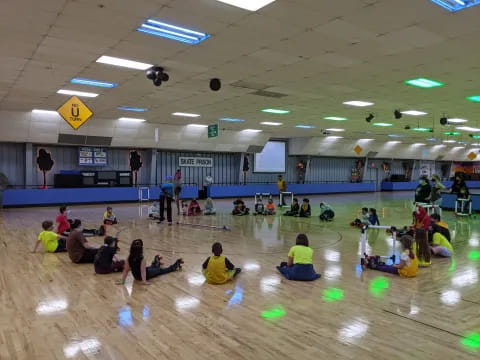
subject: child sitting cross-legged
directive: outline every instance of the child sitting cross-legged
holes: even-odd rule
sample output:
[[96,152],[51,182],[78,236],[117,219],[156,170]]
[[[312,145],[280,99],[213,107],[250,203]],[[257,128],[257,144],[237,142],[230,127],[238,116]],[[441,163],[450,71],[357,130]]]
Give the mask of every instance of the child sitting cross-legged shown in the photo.
[[103,216],[103,223],[107,225],[113,225],[118,223],[117,220],[117,219],[113,211],[112,207],[108,206]]
[[301,206],[299,212],[299,217],[307,217],[307,218],[311,216],[311,209],[308,198],[304,198]]
[[282,262],[277,268],[280,273],[290,280],[305,281],[312,281],[318,279],[321,275],[316,272],[312,264],[313,258],[313,249],[309,247],[309,242],[307,236],[304,234],[299,234],[296,239],[296,245],[291,248],[288,254],[288,262]]
[[274,200],[270,198],[267,203],[265,207],[265,215],[275,215],[276,211],[275,205],[273,201]]
[[365,225],[370,225],[369,218],[369,212],[368,208],[364,207],[361,210],[361,214],[360,218],[357,218],[349,224],[352,226],[361,227]]
[[41,242],[45,251],[51,253],[66,252],[66,238],[62,235],[60,235],[54,232],[54,225],[52,221],[47,220],[42,222],[42,227],[43,231],[39,233],[38,239],[32,252],[35,253],[37,250]]
[[244,201],[240,199],[238,199],[233,202],[234,208],[232,212],[232,215],[237,216],[241,216],[248,215],[249,213],[249,208],[246,207]]
[[198,202],[195,198],[193,198],[190,203],[189,207],[188,208],[188,216],[192,216],[201,215],[202,213],[202,211]]
[[321,204],[320,202],[320,220],[325,221],[332,221],[335,215],[335,214],[331,206],[326,203],[322,202]]
[[116,252],[118,251],[118,239],[111,236],[106,236],[104,239],[104,246],[100,247],[95,257],[94,264],[95,274],[109,274],[113,272],[120,272],[123,270],[125,262],[124,260],[118,260],[116,256]]
[[290,210],[284,213],[284,216],[298,216],[299,214],[300,207],[297,198],[294,198],[291,206]]
[[215,215],[216,213],[216,208],[215,210],[214,204],[212,198],[208,197],[210,198],[207,198],[205,204],[205,208],[203,212],[204,215]]
[[258,198],[258,199],[255,205],[254,210],[254,215],[264,215],[265,213],[265,207],[261,198]]
[[206,279],[209,284],[223,284],[237,276],[241,272],[241,268],[237,268],[224,256],[222,256],[223,249],[221,243],[217,242],[212,245],[212,250],[213,256],[208,257],[201,267],[203,268],[202,272]]

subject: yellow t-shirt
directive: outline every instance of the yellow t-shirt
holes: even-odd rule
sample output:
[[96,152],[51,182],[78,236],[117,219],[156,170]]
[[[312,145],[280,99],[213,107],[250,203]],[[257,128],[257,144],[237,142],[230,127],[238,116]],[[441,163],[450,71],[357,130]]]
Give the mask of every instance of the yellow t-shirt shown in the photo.
[[409,256],[409,251],[407,250],[401,254],[400,259],[404,261],[407,264],[402,268],[398,269],[399,275],[403,277],[416,277],[418,273],[418,264],[419,266],[418,260],[416,256],[415,255],[413,260]]
[[223,284],[229,280],[229,275],[228,275],[224,256],[210,256],[207,267],[204,273],[208,283],[213,284]]
[[103,217],[104,220],[108,220],[113,221],[116,217],[114,213],[113,212],[109,214],[108,211],[105,211]]
[[286,183],[284,179],[277,181],[277,186],[280,192],[281,191],[285,191],[286,189]]
[[430,257],[430,261],[427,261],[429,262],[419,259],[417,253],[417,244],[418,243],[414,242],[413,247],[412,249],[415,255],[415,256],[418,260],[419,267],[420,266],[425,267],[430,266],[432,262]]
[[293,263],[296,264],[312,264],[313,254],[313,249],[309,247],[301,245],[294,245],[290,250],[287,256],[293,258]]
[[43,231],[39,234],[38,238],[42,243],[46,251],[52,253],[57,249],[58,245],[58,236],[55,232],[51,231]]
[[436,245],[446,248],[452,252],[453,254],[454,252],[453,247],[449,241],[441,234],[437,232],[433,236],[433,244]]

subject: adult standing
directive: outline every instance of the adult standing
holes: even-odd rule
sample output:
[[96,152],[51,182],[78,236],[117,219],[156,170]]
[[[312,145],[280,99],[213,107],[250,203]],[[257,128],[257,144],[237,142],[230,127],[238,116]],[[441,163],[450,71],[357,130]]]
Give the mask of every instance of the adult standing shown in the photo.
[[415,203],[427,203],[430,196],[431,191],[431,187],[429,183],[428,178],[425,176],[421,176],[419,180],[419,184],[416,188],[415,193]]
[[160,196],[159,200],[160,204],[160,214],[159,212],[160,219],[159,224],[165,220],[165,204],[166,202],[167,217],[168,225],[172,225],[172,201],[174,198],[174,188],[172,183],[172,179],[171,175],[166,177],[167,183],[161,184],[160,189]]
[[180,196],[182,188],[182,177],[181,170],[182,169],[178,168],[174,176],[173,183],[173,189],[177,210],[177,216],[181,215],[180,214]]
[[66,245],[68,253],[70,258],[73,263],[94,263],[95,257],[97,255],[98,249],[88,243],[82,231],[81,220],[75,219],[70,227],[71,231],[67,239]]
[[440,177],[436,174],[435,173],[432,177],[433,184],[431,188],[431,192],[429,198],[428,198],[434,206],[439,206],[434,208],[435,213],[439,213],[439,208],[441,205],[442,201],[441,192],[446,188],[441,182],[441,181]]
[[283,178],[282,175],[278,175],[277,186],[279,193],[279,197],[280,195],[281,203],[280,202],[279,206],[284,206],[286,205],[284,197],[281,194],[281,193],[286,191],[287,190],[287,186],[286,182]]

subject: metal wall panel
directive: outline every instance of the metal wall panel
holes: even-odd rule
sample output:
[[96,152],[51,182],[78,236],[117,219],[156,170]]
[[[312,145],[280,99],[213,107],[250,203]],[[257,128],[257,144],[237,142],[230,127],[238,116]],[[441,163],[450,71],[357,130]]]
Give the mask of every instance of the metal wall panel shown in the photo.
[[25,184],[25,144],[13,143],[0,143],[0,172],[4,173],[7,177],[9,181],[9,186],[16,186],[23,187]]

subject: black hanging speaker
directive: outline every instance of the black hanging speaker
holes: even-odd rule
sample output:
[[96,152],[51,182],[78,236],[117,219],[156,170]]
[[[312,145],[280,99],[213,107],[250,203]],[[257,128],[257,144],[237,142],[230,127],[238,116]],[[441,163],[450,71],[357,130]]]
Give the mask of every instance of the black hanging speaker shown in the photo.
[[214,78],[210,80],[210,89],[213,91],[219,91],[221,87],[221,80],[217,78]]

